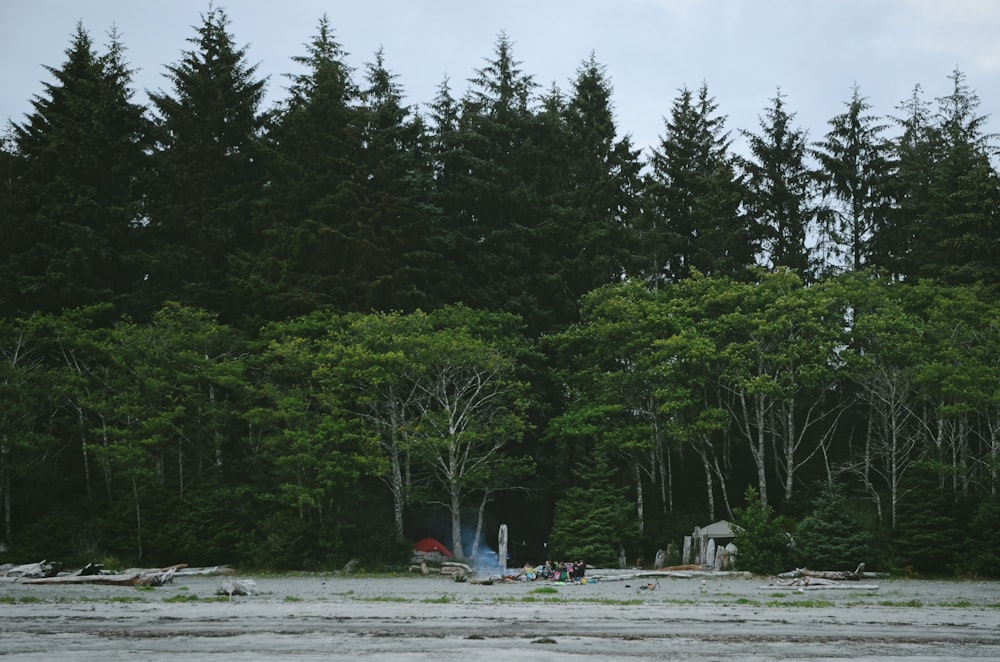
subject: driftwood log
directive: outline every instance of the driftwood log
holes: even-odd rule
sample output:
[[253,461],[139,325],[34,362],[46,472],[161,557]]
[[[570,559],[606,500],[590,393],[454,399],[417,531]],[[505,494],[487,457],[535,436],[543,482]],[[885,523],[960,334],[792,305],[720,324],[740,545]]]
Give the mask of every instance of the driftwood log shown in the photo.
[[870,584],[851,581],[840,581],[816,577],[801,577],[788,580],[779,580],[777,583],[760,587],[769,590],[777,588],[799,592],[821,590],[852,590],[856,591],[879,590],[878,584]]
[[856,581],[862,579],[868,579],[880,577],[885,577],[884,573],[865,572],[865,563],[861,562],[854,571],[815,571],[805,568],[801,568],[779,574],[778,577],[786,579],[803,578],[809,578],[824,579],[838,581]]
[[115,574],[83,574],[83,570],[73,574],[48,577],[21,579],[20,584],[51,584],[55,585],[78,584],[112,585],[125,586],[159,586],[171,582],[176,573],[180,570],[187,567],[185,563],[163,568],[151,569],[130,569],[124,572]]

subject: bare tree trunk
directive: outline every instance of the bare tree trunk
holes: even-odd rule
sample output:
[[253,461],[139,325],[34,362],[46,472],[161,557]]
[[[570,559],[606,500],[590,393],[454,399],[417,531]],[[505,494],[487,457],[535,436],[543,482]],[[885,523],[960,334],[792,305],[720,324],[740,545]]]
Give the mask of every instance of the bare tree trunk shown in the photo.
[[404,536],[404,517],[405,495],[399,450],[394,447],[390,453],[391,489],[393,501],[394,520],[396,535],[398,540],[403,540]]
[[3,496],[4,528],[4,541],[8,543],[12,543],[11,497],[11,483],[9,470],[7,464],[7,458],[9,451],[6,440],[5,434],[0,442],[0,490],[2,490]]
[[464,550],[462,541],[461,502],[460,495],[456,487],[451,490],[450,499],[450,507],[452,535],[452,550],[455,558],[462,561],[466,560],[466,556]]
[[715,521],[715,505],[712,475],[712,470],[707,455],[707,451],[702,450],[697,454],[701,457],[705,476],[709,521]]
[[89,462],[89,455],[88,440],[84,423],[83,408],[78,405],[73,405],[77,411],[81,432],[81,445],[83,466],[85,478],[85,483],[86,493],[88,498],[92,497],[91,476]]
[[636,505],[640,536],[644,530],[644,495],[642,483],[642,478],[639,460],[633,460],[633,474],[636,485]]
[[672,472],[672,459],[670,451],[664,451],[664,444],[660,443],[657,446],[657,461],[660,468],[661,480],[661,500],[664,506],[664,513],[673,513],[673,495]]
[[137,558],[141,559],[143,554],[142,541],[142,528],[140,507],[140,503],[137,486],[137,482],[134,477],[132,480],[134,501],[136,510],[137,540],[138,554]]
[[725,505],[728,518],[732,519],[732,510],[728,496],[728,491],[726,485],[725,477],[719,465],[718,458],[713,456],[714,465],[717,477],[719,481],[724,504]]
[[[472,545],[471,558],[474,559],[478,558],[479,545],[482,535],[482,530],[485,518],[484,516],[486,507],[490,501],[491,493],[490,489],[485,489],[478,509],[476,527]],[[500,567],[505,567],[506,559],[500,559]]]

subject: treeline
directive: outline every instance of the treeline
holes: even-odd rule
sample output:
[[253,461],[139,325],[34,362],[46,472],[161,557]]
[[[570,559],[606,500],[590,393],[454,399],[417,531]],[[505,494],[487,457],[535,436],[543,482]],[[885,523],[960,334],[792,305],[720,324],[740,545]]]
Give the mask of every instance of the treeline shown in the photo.
[[[615,125],[611,83],[594,57],[580,64],[569,90],[540,90],[503,36],[459,97],[446,79],[424,113],[403,103],[403,91],[380,52],[360,72],[352,71],[326,17],[321,18],[278,107],[261,109],[264,84],[230,34],[225,10],[212,7],[167,75],[173,89],[151,93],[149,107],[134,103],[124,46],[115,35],[101,52],[81,25],[24,123],[12,123],[0,153],[3,204],[0,469],[5,541],[21,554],[91,560],[97,553],[169,561],[251,563],[279,567],[328,566],[362,554],[372,563],[398,563],[412,536],[445,536],[461,555],[475,556],[501,520],[510,524],[522,562],[551,553],[605,562],[645,557],[709,519],[763,514],[797,541],[786,561],[912,567],[923,572],[996,572],[998,426],[998,180],[977,97],[956,69],[951,94],[928,103],[917,86],[891,117],[877,115],[857,88],[818,142],[810,142],[777,92],[739,156],[707,85],[678,92],[659,143],[645,157]],[[850,550],[827,548],[850,537]]]

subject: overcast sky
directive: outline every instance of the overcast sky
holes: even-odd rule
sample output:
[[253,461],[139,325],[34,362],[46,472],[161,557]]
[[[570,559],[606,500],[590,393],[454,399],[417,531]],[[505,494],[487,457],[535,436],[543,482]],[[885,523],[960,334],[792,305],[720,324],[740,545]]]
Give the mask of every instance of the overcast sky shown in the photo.
[[[841,112],[855,82],[880,115],[892,115],[919,82],[928,100],[950,93],[949,74],[958,67],[982,100],[981,115],[1000,112],[1000,0],[519,0],[484,2],[469,0],[215,0],[229,15],[236,45],[248,47],[248,59],[269,80],[267,106],[284,96],[286,73],[299,71],[289,58],[303,54],[321,16],[326,13],[353,66],[360,68],[382,46],[387,67],[397,75],[410,103],[421,107],[432,100],[438,85],[447,76],[457,97],[463,93],[473,72],[492,57],[499,33],[505,32],[513,43],[515,57],[545,90],[554,83],[566,91],[580,64],[593,53],[610,77],[619,132],[631,134],[637,147],[655,146],[680,87],[698,88],[704,81],[727,119],[727,129],[759,131],[758,119],[780,86],[787,108],[814,141],[825,133],[827,120]],[[43,91],[42,82],[53,80],[43,65],[61,68],[78,20],[103,52],[110,26],[117,25],[136,75],[136,101],[146,102],[145,90],[171,91],[163,67],[179,60],[209,4],[209,0],[0,0],[0,121],[24,121],[31,97]],[[996,131],[997,119],[992,117],[989,130]]]

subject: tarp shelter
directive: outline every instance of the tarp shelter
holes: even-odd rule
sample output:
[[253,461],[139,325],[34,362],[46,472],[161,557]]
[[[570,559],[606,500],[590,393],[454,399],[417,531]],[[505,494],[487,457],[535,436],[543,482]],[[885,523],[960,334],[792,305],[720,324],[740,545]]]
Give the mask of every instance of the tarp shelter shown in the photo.
[[453,557],[452,552],[445,547],[442,543],[430,537],[427,537],[415,542],[412,549],[425,553],[437,552],[449,558]]

